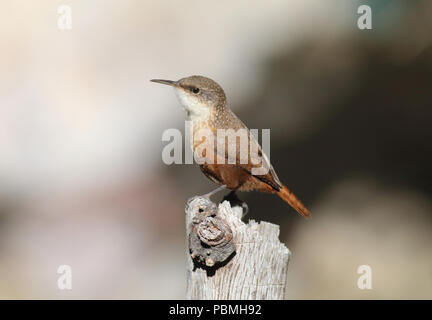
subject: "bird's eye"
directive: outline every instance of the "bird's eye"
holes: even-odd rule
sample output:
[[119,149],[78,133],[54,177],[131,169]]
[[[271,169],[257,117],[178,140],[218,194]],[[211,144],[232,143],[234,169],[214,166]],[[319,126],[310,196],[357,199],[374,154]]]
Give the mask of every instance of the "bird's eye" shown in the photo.
[[200,91],[200,89],[196,87],[192,89],[192,91],[194,94],[198,94]]

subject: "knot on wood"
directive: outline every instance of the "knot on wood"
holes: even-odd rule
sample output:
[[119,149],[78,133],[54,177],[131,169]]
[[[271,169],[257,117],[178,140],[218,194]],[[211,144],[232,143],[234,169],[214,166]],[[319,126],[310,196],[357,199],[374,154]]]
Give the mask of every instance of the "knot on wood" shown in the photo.
[[207,217],[205,220],[198,224],[197,232],[200,240],[209,246],[214,247],[220,247],[225,245],[232,240],[232,232],[228,225],[224,221],[218,217]]
[[233,242],[233,234],[231,229],[227,223],[218,215],[218,209],[216,205],[206,198],[198,197],[189,202],[189,208],[192,208],[193,214],[192,222],[189,229],[189,250],[194,263],[201,267],[208,268],[217,267],[225,264],[233,254],[236,248]]

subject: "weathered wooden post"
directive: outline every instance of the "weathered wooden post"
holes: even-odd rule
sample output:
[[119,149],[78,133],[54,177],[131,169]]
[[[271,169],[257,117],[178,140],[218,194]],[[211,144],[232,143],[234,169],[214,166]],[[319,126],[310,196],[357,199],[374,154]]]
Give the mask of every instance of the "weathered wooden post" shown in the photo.
[[291,253],[286,246],[279,241],[279,226],[266,222],[257,223],[253,219],[246,224],[241,221],[242,207],[231,207],[229,202],[225,201],[218,206],[206,198],[202,197],[195,197],[189,201],[186,207],[186,226],[188,255],[187,278],[187,299],[284,299],[289,258]]

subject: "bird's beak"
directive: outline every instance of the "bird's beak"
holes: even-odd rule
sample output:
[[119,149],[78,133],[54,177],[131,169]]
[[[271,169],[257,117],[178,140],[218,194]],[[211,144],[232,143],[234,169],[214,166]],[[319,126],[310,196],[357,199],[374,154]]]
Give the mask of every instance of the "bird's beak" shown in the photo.
[[157,79],[153,79],[149,81],[153,82],[163,84],[175,87],[179,85],[178,84],[177,81],[167,80]]

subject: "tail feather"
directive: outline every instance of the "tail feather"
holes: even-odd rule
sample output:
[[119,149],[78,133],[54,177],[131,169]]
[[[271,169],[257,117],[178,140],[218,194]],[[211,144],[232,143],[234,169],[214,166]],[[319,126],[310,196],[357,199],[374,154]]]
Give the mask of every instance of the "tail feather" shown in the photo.
[[296,196],[285,186],[283,186],[283,188],[278,191],[277,192],[278,196],[286,202],[293,208],[301,215],[308,219],[311,217],[311,213]]

